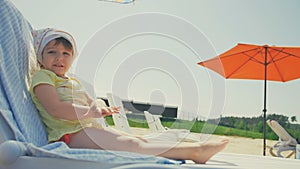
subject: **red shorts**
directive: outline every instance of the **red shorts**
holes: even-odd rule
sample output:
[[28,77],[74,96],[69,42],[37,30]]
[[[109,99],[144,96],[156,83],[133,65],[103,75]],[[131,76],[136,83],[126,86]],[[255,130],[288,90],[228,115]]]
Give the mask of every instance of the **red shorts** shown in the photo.
[[65,142],[68,146],[70,143],[70,139],[72,135],[75,135],[73,134],[67,134],[63,135],[58,141],[57,139],[57,143],[59,141]]

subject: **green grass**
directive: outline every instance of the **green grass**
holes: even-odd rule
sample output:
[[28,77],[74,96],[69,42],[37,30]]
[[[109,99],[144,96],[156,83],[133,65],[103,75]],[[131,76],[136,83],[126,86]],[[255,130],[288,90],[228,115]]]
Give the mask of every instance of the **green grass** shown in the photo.
[[[199,133],[213,134],[227,136],[235,136],[251,138],[263,138],[263,134],[258,132],[254,132],[245,130],[238,129],[222,126],[207,123],[198,121],[197,122],[193,121],[179,120],[177,118],[176,122],[174,119],[162,118],[164,119],[161,119],[163,126],[170,128],[184,129],[188,129],[192,132]],[[137,119],[128,119],[130,127],[148,128],[147,122],[145,120]],[[106,117],[106,119],[109,125],[114,125],[111,117]],[[267,139],[276,139],[272,134],[272,133],[267,135]]]
[[181,120],[183,121],[178,120],[174,123],[175,122],[166,121],[162,121],[162,124],[167,127],[173,128],[177,128],[190,129],[191,132],[200,133],[212,134],[228,136],[236,136],[252,138],[263,138],[263,134],[258,132],[254,132],[245,130],[238,129],[222,126],[211,124],[210,124],[203,122],[193,122],[187,121]]

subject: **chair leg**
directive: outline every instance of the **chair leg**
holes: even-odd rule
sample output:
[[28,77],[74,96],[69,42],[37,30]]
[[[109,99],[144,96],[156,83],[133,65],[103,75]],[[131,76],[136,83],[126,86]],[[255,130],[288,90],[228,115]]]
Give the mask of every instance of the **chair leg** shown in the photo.
[[271,147],[269,151],[272,156],[277,157],[277,155],[273,152],[273,148]]
[[271,146],[269,151],[272,156],[277,157],[286,158],[290,158],[291,156],[295,154],[295,150],[289,150],[291,151],[288,155],[284,156],[281,154],[283,151],[289,151],[287,150],[277,150],[276,154],[275,152],[274,154],[274,148],[272,147]]
[[[293,151],[288,155],[287,154],[286,158],[290,158],[291,156],[295,154],[295,151]],[[296,158],[296,157],[295,156],[295,158]]]

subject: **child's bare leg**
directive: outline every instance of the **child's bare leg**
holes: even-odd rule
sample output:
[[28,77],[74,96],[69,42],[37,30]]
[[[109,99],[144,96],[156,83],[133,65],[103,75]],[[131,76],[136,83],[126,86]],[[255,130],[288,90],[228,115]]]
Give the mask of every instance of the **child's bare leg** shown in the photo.
[[191,161],[192,159],[195,163],[199,163],[203,164],[206,163],[209,159],[217,153],[224,149],[228,143],[228,140],[226,139],[224,139],[219,142],[210,143],[206,143],[202,144],[197,148],[195,148],[191,151],[195,151],[192,154]]
[[70,147],[79,148],[85,148],[104,149],[111,150],[126,151],[144,154],[161,156],[168,158],[186,160],[192,160],[196,163],[204,163],[208,160],[215,154],[222,150],[226,145],[228,141],[222,141],[218,143],[209,143],[200,145],[182,146],[177,146],[171,145],[146,142],[140,139],[126,135],[122,135],[115,131],[108,129],[110,128],[100,129],[92,128],[88,128],[81,131],[74,135],[71,139]]

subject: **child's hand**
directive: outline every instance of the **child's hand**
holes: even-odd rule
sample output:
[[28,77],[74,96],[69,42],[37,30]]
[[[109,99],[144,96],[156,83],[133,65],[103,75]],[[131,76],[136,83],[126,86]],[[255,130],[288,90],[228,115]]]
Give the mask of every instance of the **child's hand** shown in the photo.
[[89,113],[92,117],[97,118],[101,118],[102,116],[102,105],[98,103],[100,102],[97,103],[97,100],[95,101],[93,101],[90,106],[90,108],[88,112],[88,115]]
[[119,113],[119,109],[121,108],[117,107],[108,107],[104,104],[103,104],[102,100],[95,100],[91,105],[91,107],[89,111],[89,113],[93,113],[94,114],[93,117],[98,118],[99,118],[112,115],[114,113]]
[[102,107],[101,111],[102,109],[101,113],[102,111],[102,116],[105,116],[103,117],[108,116],[109,116],[113,114],[114,113],[119,113],[119,111],[120,107]]

